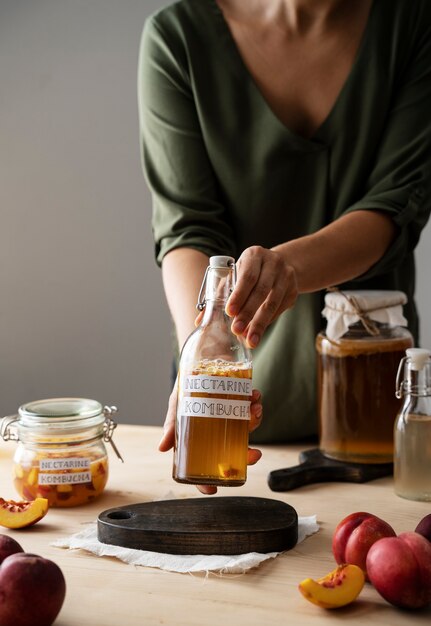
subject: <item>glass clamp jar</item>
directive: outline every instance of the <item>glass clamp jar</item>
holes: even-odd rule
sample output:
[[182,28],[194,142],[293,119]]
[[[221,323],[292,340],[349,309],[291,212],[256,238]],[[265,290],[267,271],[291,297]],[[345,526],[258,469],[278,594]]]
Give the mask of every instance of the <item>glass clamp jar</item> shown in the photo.
[[114,406],[104,406],[94,400],[82,398],[54,398],[30,402],[19,407],[18,414],[5,417],[1,420],[0,434],[5,441],[14,440],[19,442],[13,458],[14,483],[17,491],[24,500],[33,500],[38,497],[47,498],[50,507],[71,507],[91,502],[103,492],[108,479],[109,465],[105,442],[109,442],[120,460],[124,461],[112,439],[113,433],[117,425],[113,418],[118,409]]
[[402,306],[407,300],[404,293],[396,291],[335,291],[326,294],[323,314],[328,320],[326,332],[319,333],[316,339],[318,388],[319,440],[320,449],[325,456],[340,461],[358,463],[393,463],[393,437],[394,421],[400,407],[400,401],[394,396],[393,385],[400,359],[413,344],[413,338],[405,327],[407,323],[402,314]]

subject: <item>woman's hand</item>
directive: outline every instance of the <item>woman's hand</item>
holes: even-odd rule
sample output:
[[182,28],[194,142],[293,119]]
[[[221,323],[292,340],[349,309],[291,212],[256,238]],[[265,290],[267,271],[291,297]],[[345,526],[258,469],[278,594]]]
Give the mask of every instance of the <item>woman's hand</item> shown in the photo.
[[[163,428],[164,432],[158,448],[162,452],[167,451],[174,446],[175,436],[175,422],[177,403],[177,384],[175,384],[169,399],[167,414]],[[252,399],[250,407],[251,417],[249,424],[249,428],[250,432],[256,429],[261,424],[263,412],[261,401],[261,393],[257,390],[253,390],[252,395]],[[253,465],[261,458],[262,454],[260,450],[249,448],[248,453],[248,465]],[[215,494],[217,491],[217,487],[210,485],[197,485],[197,487],[203,494]]]
[[282,313],[293,306],[298,296],[298,289],[296,273],[295,269],[287,263],[279,251],[267,249],[259,246],[252,246],[243,251],[237,263],[237,282],[234,290],[227,303],[226,311],[229,316],[233,317],[232,330],[235,334],[244,336],[250,348],[255,348],[259,343],[266,328]]

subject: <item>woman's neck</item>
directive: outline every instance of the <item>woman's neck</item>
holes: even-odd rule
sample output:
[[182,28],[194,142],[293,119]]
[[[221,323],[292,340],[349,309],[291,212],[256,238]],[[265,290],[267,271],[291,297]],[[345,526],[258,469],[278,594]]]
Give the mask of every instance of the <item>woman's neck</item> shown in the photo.
[[247,0],[246,4],[243,0],[216,0],[224,15],[231,20],[251,23],[257,23],[262,26],[276,23],[283,26],[291,31],[302,32],[321,27],[341,18],[347,14],[355,11],[354,6],[358,3],[348,0]]

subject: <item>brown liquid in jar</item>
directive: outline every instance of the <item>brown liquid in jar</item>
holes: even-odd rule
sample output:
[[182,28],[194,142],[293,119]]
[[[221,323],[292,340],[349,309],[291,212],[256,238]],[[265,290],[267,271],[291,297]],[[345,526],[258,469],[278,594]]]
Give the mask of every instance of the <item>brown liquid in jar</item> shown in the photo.
[[395,396],[395,385],[397,369],[406,349],[413,345],[412,337],[406,329],[393,329],[386,335],[358,339],[350,338],[351,333],[336,341],[331,341],[321,332],[316,341],[318,356],[318,406],[320,426],[320,449],[327,456],[341,461],[369,463],[393,462],[393,431],[395,419],[400,408],[400,401]]

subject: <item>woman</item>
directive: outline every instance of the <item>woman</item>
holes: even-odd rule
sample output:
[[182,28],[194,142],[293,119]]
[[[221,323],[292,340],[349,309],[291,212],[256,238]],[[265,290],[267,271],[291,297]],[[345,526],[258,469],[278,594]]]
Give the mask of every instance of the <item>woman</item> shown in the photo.
[[[414,249],[431,210],[431,4],[426,0],[248,0],[182,0],[150,17],[144,28],[139,65],[139,100],[143,162],[154,205],[153,224],[157,256],[180,347],[194,326],[196,296],[210,254],[227,254],[238,258],[238,283],[226,310],[233,319],[233,331],[244,336],[254,351],[254,385],[261,390],[265,405],[265,420],[253,436],[254,442],[284,442],[316,434],[314,337],[322,326],[320,313],[324,288],[335,285],[365,289],[401,289],[410,298],[405,311],[411,330],[417,339],[418,323],[414,300]],[[173,396],[160,449],[168,449],[173,443],[172,419],[175,400]],[[252,406],[255,417],[262,413],[258,397]]]

